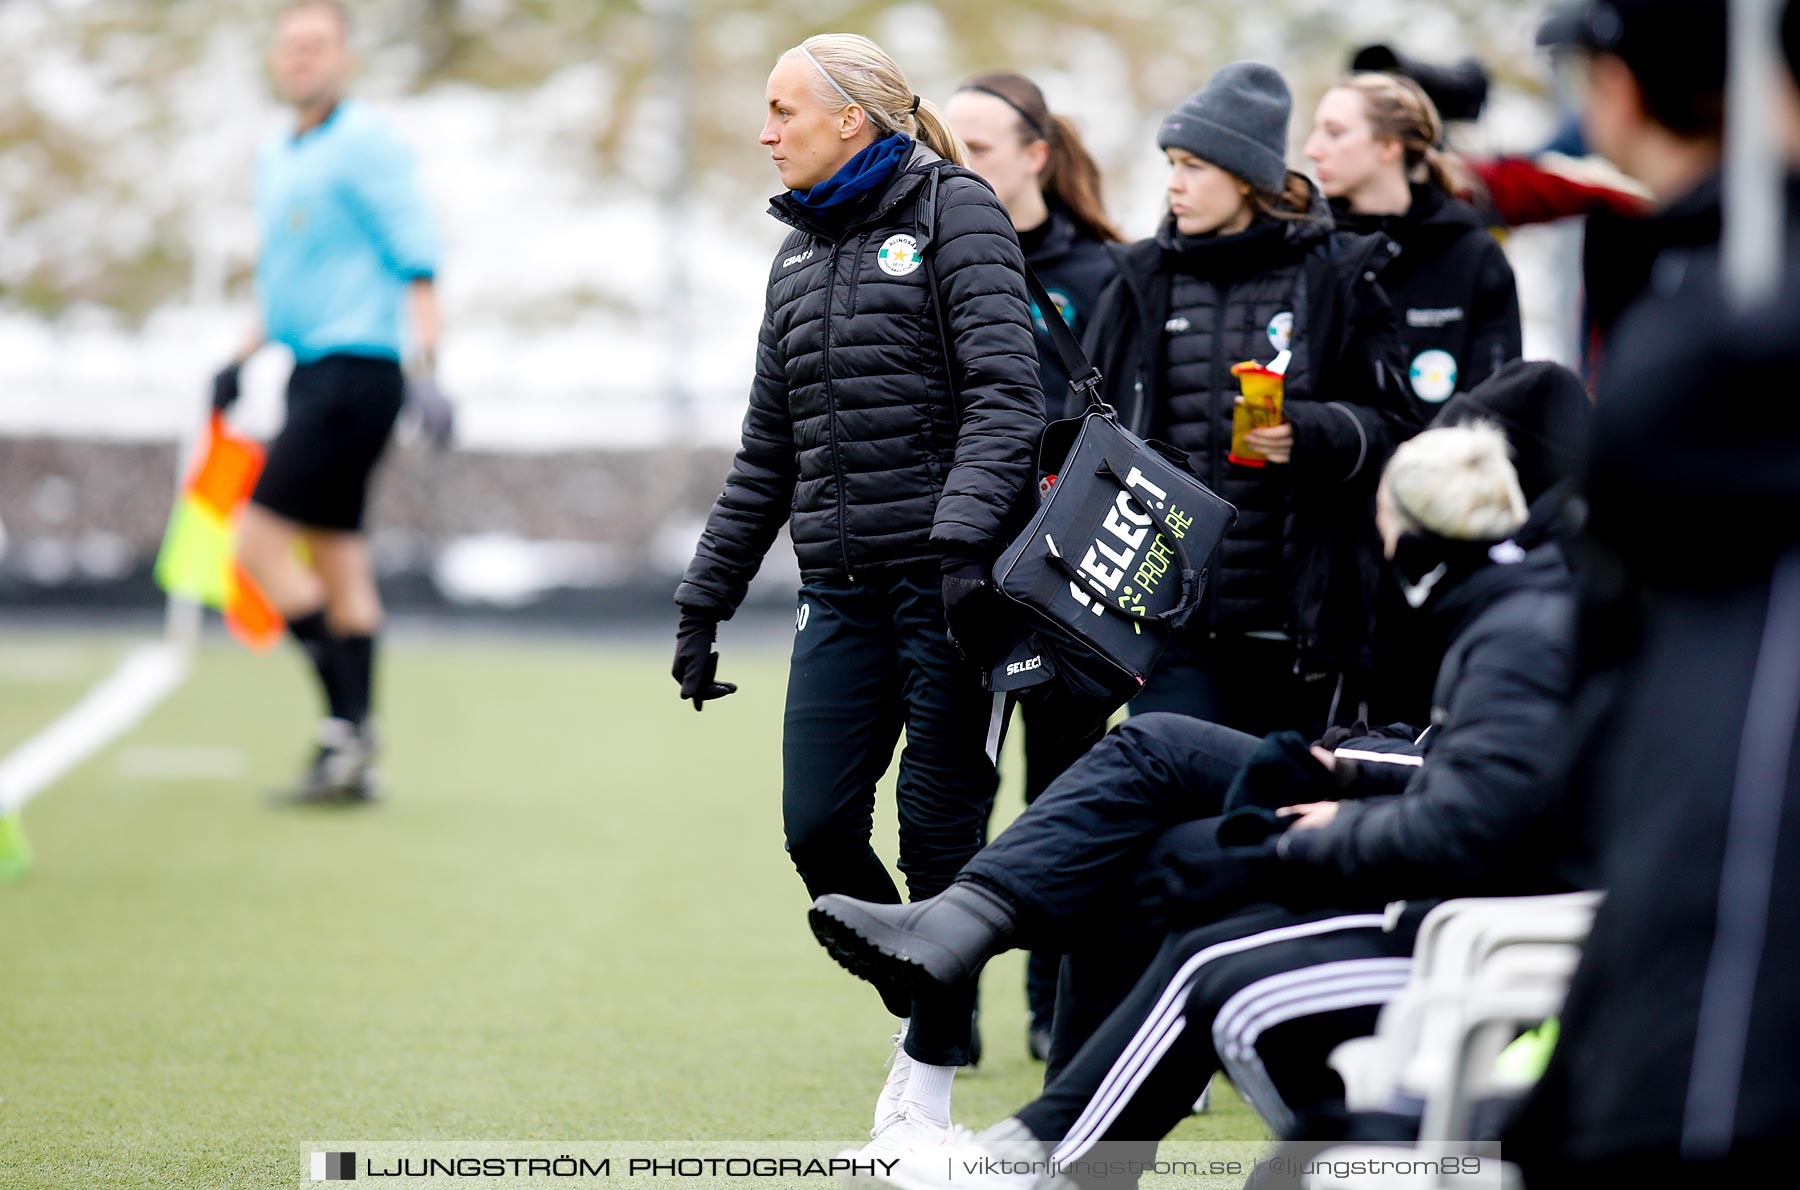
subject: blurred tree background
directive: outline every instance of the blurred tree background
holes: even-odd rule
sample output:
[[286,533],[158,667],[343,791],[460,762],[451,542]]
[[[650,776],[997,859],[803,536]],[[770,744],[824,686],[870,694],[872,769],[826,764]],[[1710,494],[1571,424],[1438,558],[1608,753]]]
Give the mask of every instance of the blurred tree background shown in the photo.
[[[984,0],[978,3],[881,3],[864,0],[657,0],[352,0],[365,94],[378,99],[473,93],[522,120],[546,94],[562,95],[579,116],[558,120],[559,166],[608,192],[667,193],[686,146],[692,207],[751,230],[774,178],[755,142],[763,80],[779,52],[812,32],[836,29],[869,33],[900,59],[922,93],[941,98],[966,74],[995,67],[1019,69],[1042,80],[1055,105],[1077,118],[1109,175],[1120,216],[1139,232],[1155,214],[1153,129],[1158,116],[1220,64],[1244,56],[1273,61],[1296,83],[1296,136],[1313,99],[1360,41],[1380,40],[1439,57],[1481,51],[1500,82],[1527,96],[1542,86],[1529,37],[1542,5],[1474,0],[1293,0],[1165,5],[1132,0]],[[222,230],[192,216],[221,194],[248,199],[244,138],[229,135],[249,113],[265,128],[275,119],[260,65],[274,0],[6,0],[0,17],[0,301],[52,314],[84,301],[136,318],[187,293],[205,240]],[[252,251],[238,218],[226,250],[234,289],[241,285]],[[427,158],[441,146],[407,130]],[[493,218],[530,218],[516,206]]]
[[[1153,143],[1159,118],[1221,64],[1248,57],[1281,67],[1294,87],[1293,162],[1317,99],[1358,45],[1381,41],[1433,60],[1480,53],[1497,81],[1487,117],[1458,141],[1531,149],[1551,128],[1546,66],[1531,46],[1543,0],[1209,0],[1169,5],[1133,0],[950,0],[934,3],[847,0],[348,0],[362,70],[353,88],[411,144],[446,243],[440,283],[448,328],[439,373],[459,404],[458,450],[440,459],[402,445],[377,494],[375,549],[390,595],[525,607],[547,589],[636,584],[661,614],[737,438],[770,256],[784,231],[764,210],[778,180],[758,139],[766,75],[780,53],[812,33],[842,29],[871,35],[901,62],[919,93],[941,100],[968,74],[1001,67],[1028,73],[1079,127],[1105,172],[1111,210],[1129,235],[1149,234],[1161,213],[1166,169]],[[149,573],[182,443],[201,419],[208,378],[240,339],[253,302],[253,163],[258,144],[289,119],[271,95],[263,61],[279,0],[0,0],[0,600],[62,606],[83,583],[96,599],[150,602]],[[1552,239],[1535,266],[1524,233],[1509,241],[1527,310],[1527,353],[1558,354],[1533,328],[1534,307],[1555,321],[1572,302],[1551,278],[1574,254]],[[270,434],[280,421],[286,357],[266,350],[251,363],[234,420],[251,434]],[[786,603],[792,557],[778,546],[759,584],[773,606]]]

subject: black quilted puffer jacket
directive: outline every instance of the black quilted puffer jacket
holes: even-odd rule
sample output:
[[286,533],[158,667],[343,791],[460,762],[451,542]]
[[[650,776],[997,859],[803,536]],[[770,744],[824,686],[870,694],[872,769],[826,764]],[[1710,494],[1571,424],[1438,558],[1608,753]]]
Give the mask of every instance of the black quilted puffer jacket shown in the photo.
[[[1181,237],[1168,224],[1159,236],[1114,250],[1120,268],[1089,331],[1089,350],[1103,374],[1105,398],[1132,429],[1185,450],[1195,474],[1239,509],[1239,517],[1214,558],[1204,614],[1191,623],[1195,634],[1283,633],[1295,642],[1297,663],[1305,672],[1342,670],[1366,663],[1366,640],[1381,561],[1373,520],[1373,493],[1386,458],[1420,423],[1403,378],[1397,320],[1376,279],[1389,257],[1383,238],[1336,234],[1321,200],[1310,219],[1260,219],[1248,232],[1233,237]],[[1283,349],[1291,350],[1283,411],[1294,428],[1293,463],[1254,469],[1229,462],[1232,408],[1240,387],[1229,368],[1239,361],[1269,362]]]
[[1021,250],[1005,209],[983,181],[919,145],[892,180],[845,221],[829,225],[786,193],[772,200],[771,213],[793,227],[773,261],[741,446],[675,599],[682,605],[727,617],[734,611],[783,523],[787,522],[806,581],[860,575],[943,558],[992,559],[1004,546],[1032,479],[1034,451],[1043,426],[1043,402]]

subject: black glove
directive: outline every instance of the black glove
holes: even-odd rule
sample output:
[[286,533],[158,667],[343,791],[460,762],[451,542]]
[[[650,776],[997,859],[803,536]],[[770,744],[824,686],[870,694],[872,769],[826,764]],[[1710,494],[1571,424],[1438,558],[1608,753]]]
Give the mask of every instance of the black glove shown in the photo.
[[1002,643],[1000,633],[1002,608],[988,575],[988,567],[977,559],[962,557],[946,557],[943,562],[942,595],[951,639],[961,656],[972,663],[983,664]]
[[239,399],[241,364],[233,362],[217,373],[212,382],[212,408],[218,412],[224,412]]
[[672,676],[680,685],[680,698],[694,701],[696,711],[703,711],[704,702],[734,693],[737,688],[734,683],[716,681],[718,654],[711,649],[717,633],[717,620],[697,612],[684,610],[679,623]]
[[1252,902],[1272,897],[1282,865],[1271,844],[1166,853],[1138,880],[1139,906],[1153,923],[1170,930],[1209,924]]
[[1278,816],[1274,810],[1252,806],[1243,806],[1217,818],[1216,837],[1219,847],[1226,848],[1257,846],[1284,832],[1296,820],[1295,816]]
[[1258,745],[1240,769],[1226,793],[1224,807],[1229,810],[1245,806],[1255,806],[1273,810],[1286,806],[1339,798],[1342,792],[1331,772],[1311,754],[1310,747],[1298,732],[1285,731],[1270,734]]
[[424,373],[409,378],[406,385],[404,408],[429,445],[438,450],[448,449],[454,434],[455,408],[431,374]]

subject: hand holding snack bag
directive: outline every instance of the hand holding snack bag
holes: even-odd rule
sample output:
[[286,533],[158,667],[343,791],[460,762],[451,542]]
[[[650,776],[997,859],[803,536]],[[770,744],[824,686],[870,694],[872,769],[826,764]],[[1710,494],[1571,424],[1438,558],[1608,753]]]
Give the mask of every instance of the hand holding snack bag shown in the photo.
[[1261,468],[1271,461],[1286,462],[1286,457],[1272,459],[1248,441],[1250,431],[1287,425],[1282,409],[1285,371],[1289,358],[1285,351],[1266,367],[1254,361],[1247,361],[1234,365],[1231,371],[1240,381],[1241,394],[1234,405],[1230,462],[1238,465]]

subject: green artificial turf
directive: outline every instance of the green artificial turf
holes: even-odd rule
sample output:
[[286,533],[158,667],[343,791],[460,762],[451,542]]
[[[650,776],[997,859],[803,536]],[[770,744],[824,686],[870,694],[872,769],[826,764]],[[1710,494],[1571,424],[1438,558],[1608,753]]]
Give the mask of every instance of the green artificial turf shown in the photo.
[[[831,964],[806,929],[804,891],[780,847],[779,734],[785,659],[773,649],[728,652],[723,671],[743,692],[698,714],[676,699],[660,644],[408,638],[382,654],[380,703],[389,798],[374,809],[274,810],[261,793],[296,774],[316,707],[294,654],[254,656],[220,640],[202,648],[192,678],[134,730],[46,791],[23,814],[36,866],[0,892],[0,1187],[296,1185],[301,1143],[313,1138],[597,1141],[853,1139],[865,1134],[892,1027],[872,991]],[[0,750],[10,748],[78,699],[130,642],[9,630],[0,636]],[[984,980],[985,1063],[956,1081],[957,1119],[983,1128],[1031,1098],[1042,1068],[1025,1057],[1021,955],[996,960]],[[1182,1139],[1260,1140],[1263,1128],[1223,1083],[1213,1113],[1182,1126]],[[883,793],[879,850],[892,859],[891,800]],[[1018,808],[1016,748],[999,817]]]

